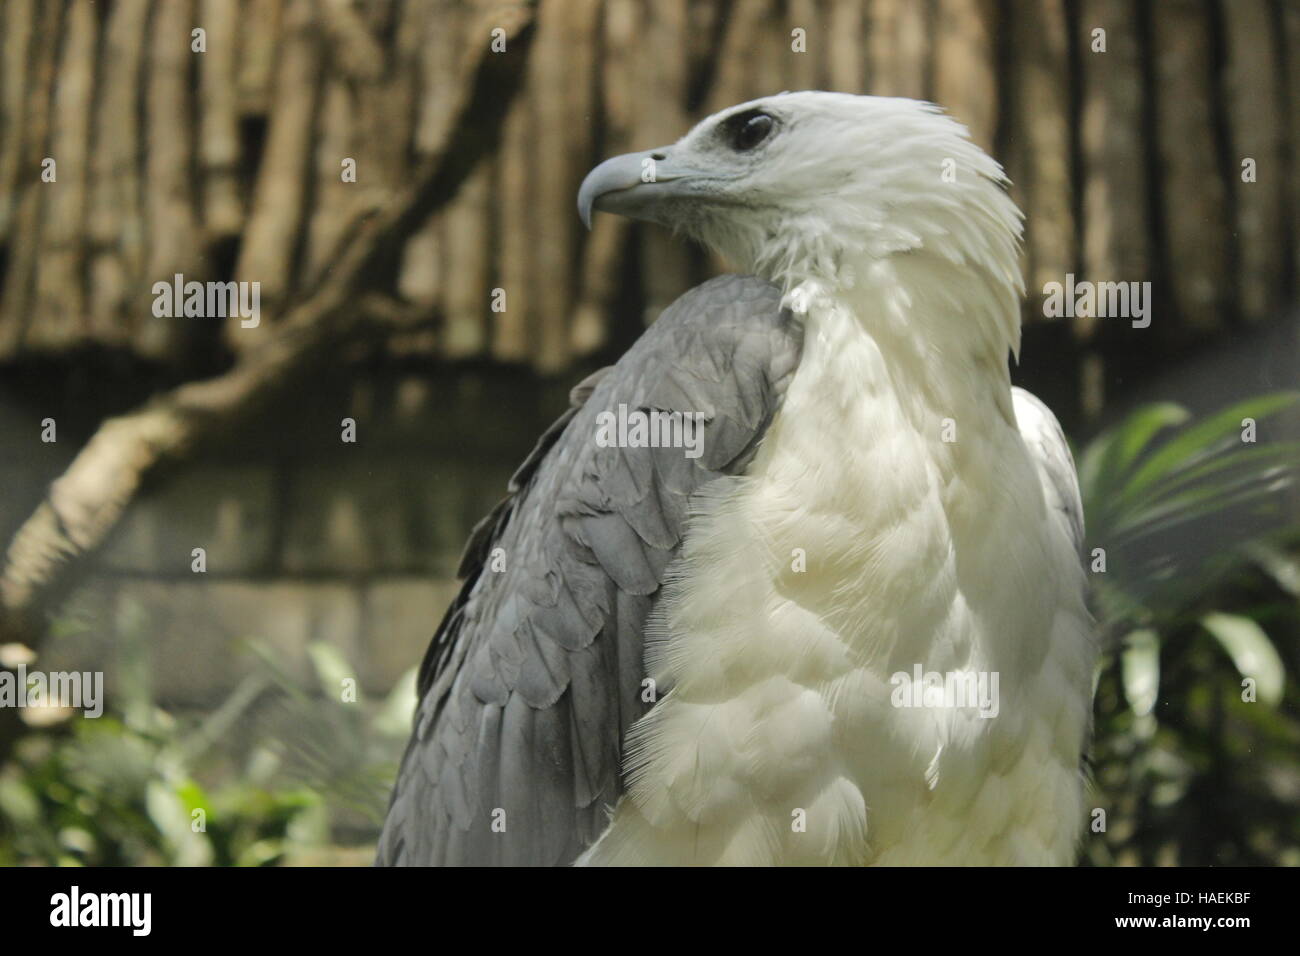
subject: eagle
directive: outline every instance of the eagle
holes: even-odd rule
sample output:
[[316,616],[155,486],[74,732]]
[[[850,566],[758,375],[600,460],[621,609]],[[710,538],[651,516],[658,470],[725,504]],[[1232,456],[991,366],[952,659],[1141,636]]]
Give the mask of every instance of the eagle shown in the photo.
[[[615,364],[586,379],[510,480],[507,497],[473,529],[459,571],[465,582],[436,632],[419,672],[417,713],[378,846],[378,865],[1070,865],[1085,823],[1085,757],[1098,641],[1086,600],[1082,508],[1070,449],[1051,410],[1010,381],[1009,354],[1019,360],[1022,220],[1002,169],[941,108],[917,100],[799,91],[746,102],[703,120],[674,145],[607,159],[585,177],[577,201],[585,223],[596,209],[660,225],[698,241],[741,268],[682,294]],[[698,424],[698,442],[646,440],[647,428],[608,428],[639,414]]]

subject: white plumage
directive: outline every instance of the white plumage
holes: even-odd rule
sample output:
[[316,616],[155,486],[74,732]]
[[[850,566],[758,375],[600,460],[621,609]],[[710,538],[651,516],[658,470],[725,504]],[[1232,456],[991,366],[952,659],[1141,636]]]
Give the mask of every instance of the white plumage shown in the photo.
[[[913,102],[806,92],[745,104],[728,113],[762,110],[778,117],[778,140],[728,188],[748,197],[744,206],[716,202],[676,223],[782,288],[806,322],[804,353],[783,405],[747,473],[711,487],[651,620],[650,673],[668,694],[632,729],[629,788],[604,835],[582,859],[587,863],[1065,864],[1072,861],[1085,816],[1080,757],[1089,730],[1092,675],[1096,653],[1076,535],[1079,503],[1069,453],[1047,408],[1010,385],[1006,357],[1018,347],[1020,280],[1016,259],[1020,217],[1002,188],[1000,169],[949,118]],[[996,718],[982,718],[971,709],[894,707],[890,677],[918,665],[926,671],[997,673],[1001,700]],[[725,117],[708,119],[668,152],[674,165],[703,169],[717,161],[711,131]]]
[[[1019,350],[1019,213],[1006,194],[1001,168],[934,106],[906,100],[799,92],[747,103],[705,120],[673,146],[606,160],[586,177],[578,197],[584,219],[599,208],[666,225],[711,245],[752,276],[714,279],[676,301],[613,368],[578,387],[574,408],[540,439],[499,507],[474,531],[463,566],[465,584],[436,634],[420,676],[420,707],[380,844],[380,863],[797,864],[1069,864],[1086,817],[1080,759],[1087,742],[1096,644],[1085,602],[1081,507],[1068,447],[1047,407],[1010,384],[1007,356]],[[600,416],[633,407],[697,416],[705,422],[702,455],[684,458],[679,449],[612,447],[593,440]],[[909,693],[913,673],[942,675],[952,696],[970,680],[977,700]],[[501,574],[487,567],[489,552],[506,556]]]

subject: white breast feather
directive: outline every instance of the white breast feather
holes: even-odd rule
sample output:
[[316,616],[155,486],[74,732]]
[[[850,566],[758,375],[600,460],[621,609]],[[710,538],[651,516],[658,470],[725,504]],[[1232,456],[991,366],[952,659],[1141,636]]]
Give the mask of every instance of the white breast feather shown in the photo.
[[[1071,861],[1085,813],[1079,758],[1089,719],[1094,646],[1074,544],[1050,506],[1033,459],[1014,423],[1009,395],[988,397],[981,377],[932,383],[924,356],[891,335],[891,316],[918,328],[917,310],[932,309],[935,329],[952,301],[918,301],[915,281],[892,281],[887,269],[850,295],[809,284],[799,292],[809,304],[805,353],[784,403],[747,475],[717,481],[703,496],[650,627],[646,660],[663,698],[628,736],[629,787],[606,832],[579,862],[598,864],[1063,864]],[[998,716],[983,720],[971,711],[893,707],[890,676],[920,663],[927,671],[998,671],[1000,704]],[[949,416],[956,422],[957,442],[943,442],[940,423]],[[793,570],[796,548],[806,554],[806,571]]]

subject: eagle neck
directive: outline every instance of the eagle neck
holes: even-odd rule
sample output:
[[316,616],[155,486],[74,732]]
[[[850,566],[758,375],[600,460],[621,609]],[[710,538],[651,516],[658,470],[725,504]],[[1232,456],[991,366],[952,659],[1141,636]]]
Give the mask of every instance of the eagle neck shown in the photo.
[[918,430],[929,433],[945,421],[980,433],[1014,423],[1007,356],[1018,336],[1018,315],[1005,318],[1006,298],[986,282],[941,260],[929,261],[918,252],[870,263],[834,282],[810,278],[798,284],[787,294],[787,304],[805,320],[805,353],[800,365],[824,392],[851,402],[886,389]]

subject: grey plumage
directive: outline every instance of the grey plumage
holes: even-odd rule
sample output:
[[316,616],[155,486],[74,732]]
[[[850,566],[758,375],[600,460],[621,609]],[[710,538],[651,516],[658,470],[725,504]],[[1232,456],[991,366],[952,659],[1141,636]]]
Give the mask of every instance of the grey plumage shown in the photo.
[[[508,498],[474,529],[461,565],[464,586],[438,629],[421,670],[414,732],[404,757],[377,854],[380,865],[511,864],[549,865],[570,862],[599,835],[623,786],[620,764],[624,733],[651,706],[642,702],[643,629],[669,564],[681,547],[691,496],[718,477],[743,471],[768,427],[799,360],[803,331],[771,284],[753,277],[725,276],[701,285],[674,302],[618,363],[575,388],[573,406],[546,432],[511,481]],[[705,413],[702,457],[689,459],[680,448],[600,447],[595,440],[598,412],[627,408]],[[502,549],[505,571],[488,570],[495,548]],[[504,832],[493,831],[494,811],[504,811]]]

